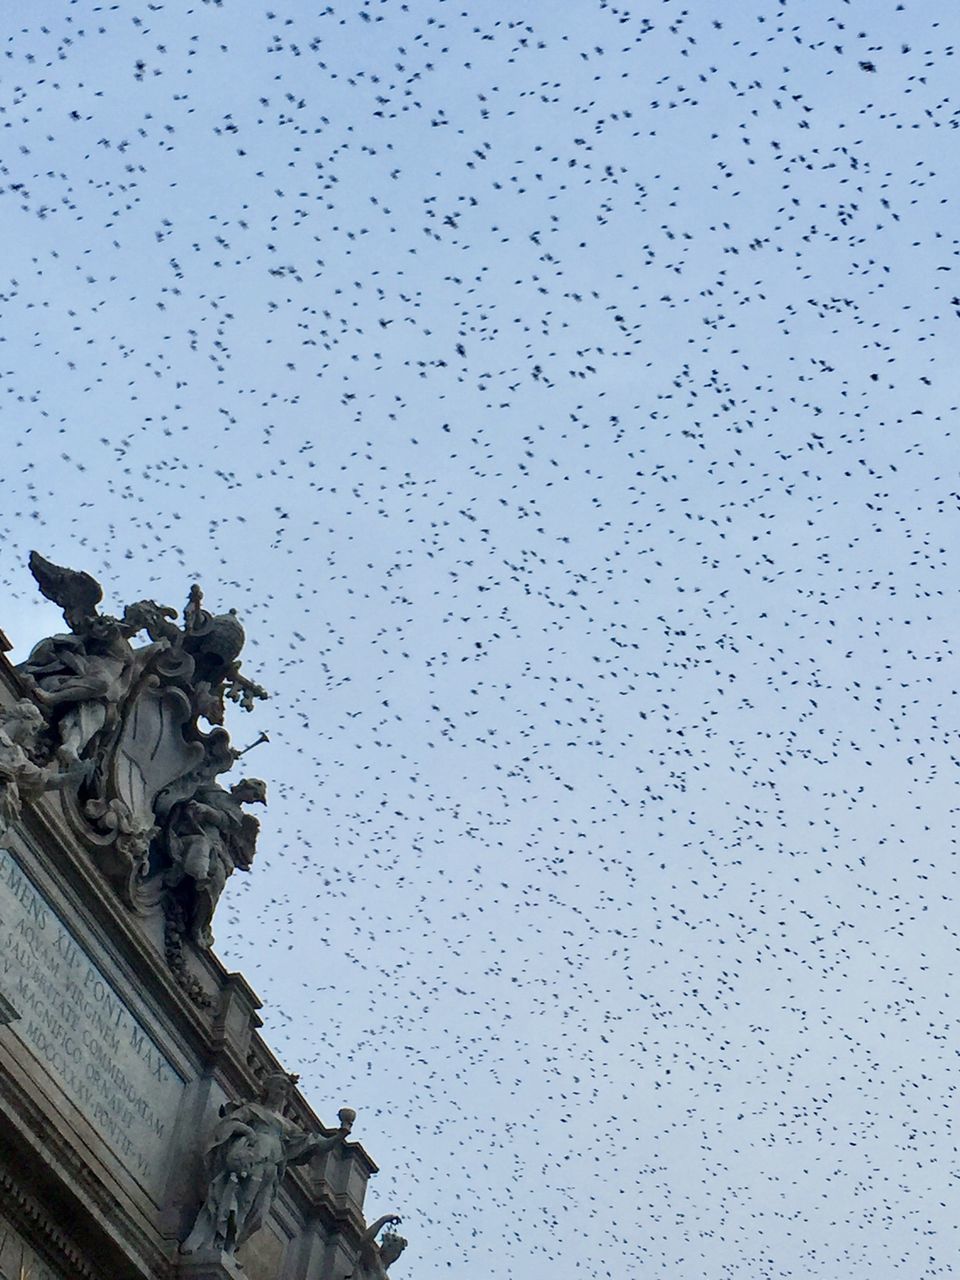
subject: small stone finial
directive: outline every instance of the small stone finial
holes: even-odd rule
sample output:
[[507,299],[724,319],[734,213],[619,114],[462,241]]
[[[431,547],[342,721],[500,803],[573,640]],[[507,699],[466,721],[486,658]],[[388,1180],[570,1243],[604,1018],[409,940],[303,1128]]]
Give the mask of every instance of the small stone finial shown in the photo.
[[354,1109],[347,1107],[342,1107],[338,1112],[338,1118],[340,1121],[341,1128],[349,1132],[355,1122],[357,1113]]

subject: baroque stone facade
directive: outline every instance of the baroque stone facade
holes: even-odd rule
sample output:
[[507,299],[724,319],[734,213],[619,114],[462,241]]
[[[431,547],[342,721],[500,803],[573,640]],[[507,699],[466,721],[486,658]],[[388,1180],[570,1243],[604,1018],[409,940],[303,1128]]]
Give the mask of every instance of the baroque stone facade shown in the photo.
[[207,614],[194,587],[179,624],[174,610],[143,600],[117,618],[99,613],[100,587],[92,578],[33,556],[30,564],[42,592],[62,606],[69,632],[41,641],[18,668],[8,662],[9,645],[0,631],[0,1279],[5,1280],[202,1280],[245,1276],[252,1280],[380,1280],[407,1243],[390,1229],[394,1214],[365,1223],[365,1186],[377,1167],[351,1133],[355,1113],[341,1106],[336,1126],[324,1126],[260,1037],[257,997],[240,975],[226,972],[211,949],[213,915],[229,875],[252,864],[259,825],[244,807],[267,799],[263,782],[247,778],[226,787],[216,780],[240,760],[223,726],[225,698],[249,710],[266,692],[238,670],[243,633],[236,616]]

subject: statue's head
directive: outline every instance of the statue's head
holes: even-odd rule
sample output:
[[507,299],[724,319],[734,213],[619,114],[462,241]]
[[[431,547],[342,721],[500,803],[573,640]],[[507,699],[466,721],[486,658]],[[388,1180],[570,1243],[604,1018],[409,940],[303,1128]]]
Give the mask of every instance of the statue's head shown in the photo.
[[383,1265],[387,1267],[396,1260],[407,1246],[408,1242],[405,1238],[394,1232],[388,1230],[382,1234],[380,1246],[380,1254]]
[[299,1077],[282,1072],[273,1072],[266,1077],[263,1087],[263,1096],[265,1104],[275,1110],[280,1111],[287,1103],[293,1088]]
[[246,804],[256,803],[267,804],[267,792],[266,785],[261,779],[243,779],[231,788],[231,794],[238,802]]
[[109,615],[98,614],[90,618],[84,620],[82,631],[84,638],[88,644],[92,644],[103,651],[114,648],[126,638],[123,625],[119,620]]
[[44,718],[38,707],[29,699],[23,698],[3,712],[2,725],[10,740],[22,746],[31,746],[40,730],[45,726]]

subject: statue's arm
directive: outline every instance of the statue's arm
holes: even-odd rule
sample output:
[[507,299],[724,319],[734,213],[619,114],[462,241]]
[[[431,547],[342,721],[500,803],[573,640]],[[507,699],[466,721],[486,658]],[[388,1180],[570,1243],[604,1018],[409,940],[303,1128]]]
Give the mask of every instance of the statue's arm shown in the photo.
[[329,1137],[325,1137],[318,1134],[303,1134],[287,1139],[284,1143],[284,1157],[286,1163],[295,1165],[305,1163],[316,1153],[329,1151],[341,1143],[346,1137],[349,1132],[349,1127],[343,1127]]
[[[215,1174],[219,1171],[228,1151],[237,1139],[255,1136],[256,1130],[250,1125],[234,1118],[234,1115],[228,1115],[219,1121],[212,1133],[204,1155],[205,1162],[209,1171]],[[238,1108],[241,1112],[244,1108]]]
[[327,1137],[315,1136],[313,1144],[311,1148],[311,1154],[328,1152],[336,1146],[339,1142],[339,1136],[335,1135],[332,1137]]
[[381,1217],[368,1227],[361,1238],[361,1247],[372,1243],[383,1227],[387,1225],[398,1224],[401,1220],[399,1216],[395,1214],[388,1214]]
[[70,785],[81,782],[87,775],[88,765],[84,762],[79,762],[64,770],[49,768],[37,769],[35,774],[31,774],[31,781],[42,791],[58,790]]
[[114,676],[101,672],[87,672],[81,676],[64,677],[64,683],[59,689],[47,690],[40,688],[36,681],[28,676],[26,680],[38,701],[50,707],[65,703],[72,703],[96,700],[108,695],[114,687]]
[[138,665],[144,666],[153,658],[159,654],[167,651],[172,647],[171,642],[167,637],[161,637],[160,639],[133,649],[133,653]]

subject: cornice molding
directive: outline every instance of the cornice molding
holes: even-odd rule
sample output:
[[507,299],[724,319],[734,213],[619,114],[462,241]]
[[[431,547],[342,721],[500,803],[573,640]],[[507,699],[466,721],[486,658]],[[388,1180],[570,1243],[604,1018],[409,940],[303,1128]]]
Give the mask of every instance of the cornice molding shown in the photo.
[[15,1228],[21,1232],[31,1247],[46,1255],[49,1263],[69,1276],[71,1280],[100,1280],[83,1255],[64,1232],[53,1224],[40,1204],[24,1190],[9,1171],[0,1166],[0,1206]]
[[[21,1144],[35,1153],[42,1167],[51,1174],[70,1197],[85,1203],[89,1220],[96,1224],[99,1231],[114,1238],[114,1246],[127,1256],[141,1260],[147,1266],[135,1268],[153,1280],[159,1280],[169,1269],[169,1259],[161,1242],[134,1222],[118,1200],[75,1150],[51,1124],[35,1097],[5,1073],[0,1073],[0,1103],[18,1132]],[[23,1188],[23,1167],[18,1163],[15,1171],[0,1167],[0,1176],[8,1180],[14,1192],[30,1203],[33,1199]],[[55,1237],[64,1234],[46,1222]],[[38,1207],[37,1211],[43,1223],[45,1212]]]

